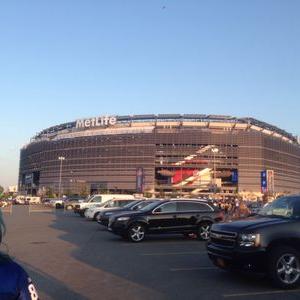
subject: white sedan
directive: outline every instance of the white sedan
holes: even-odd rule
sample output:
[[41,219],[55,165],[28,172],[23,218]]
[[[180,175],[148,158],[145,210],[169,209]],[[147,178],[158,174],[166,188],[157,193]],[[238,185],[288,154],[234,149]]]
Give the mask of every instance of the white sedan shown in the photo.
[[117,208],[115,209],[125,206],[135,200],[133,199],[114,199],[106,202],[104,205],[94,206],[90,208],[86,209],[84,215],[87,219],[96,221],[97,216],[101,213],[100,212],[107,210],[111,210],[113,208]]

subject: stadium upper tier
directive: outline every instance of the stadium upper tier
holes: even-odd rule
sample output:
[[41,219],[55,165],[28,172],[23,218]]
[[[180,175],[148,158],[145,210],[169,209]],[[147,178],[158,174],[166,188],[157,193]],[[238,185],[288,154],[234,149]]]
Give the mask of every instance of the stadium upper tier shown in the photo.
[[[250,117],[244,118],[238,118],[230,116],[216,115],[188,114],[159,114],[157,115],[139,115],[108,117],[100,117],[81,120],[65,123],[45,129],[32,138],[30,142],[37,142],[43,140],[49,140],[54,139],[58,136],[64,136],[67,138],[75,137],[78,135],[70,136],[70,133],[76,133],[88,130],[102,129],[104,135],[103,129],[137,127],[152,127],[154,128],[163,126],[168,127],[199,127],[215,129],[235,130],[254,130],[283,139],[291,143],[298,143],[297,137],[277,127]],[[114,122],[109,123],[109,118],[113,118]],[[95,124],[100,126],[91,126],[92,124],[95,125]],[[83,126],[87,124],[90,126]]]

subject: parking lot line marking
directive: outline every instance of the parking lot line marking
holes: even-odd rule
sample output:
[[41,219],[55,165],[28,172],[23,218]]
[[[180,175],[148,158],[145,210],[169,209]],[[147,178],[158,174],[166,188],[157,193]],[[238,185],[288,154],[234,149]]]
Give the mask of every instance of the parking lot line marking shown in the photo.
[[300,292],[300,289],[295,289],[297,290],[279,290],[273,291],[255,292],[243,293],[231,294],[223,295],[224,298],[242,297],[247,297],[264,295],[281,294]]
[[135,247],[138,246],[142,246],[146,244],[149,245],[163,245],[170,246],[168,245],[177,246],[175,245],[181,246],[185,245],[186,246],[191,246],[191,244],[195,247],[203,248],[203,246],[200,242],[200,244],[197,244],[197,242],[191,241],[185,242],[187,241],[179,242],[159,242],[153,241],[155,242],[146,243],[142,244],[144,243],[137,244],[131,243],[125,243],[121,245],[124,246],[131,246]]
[[30,213],[41,212],[53,212],[53,210],[48,210],[44,209],[46,210],[31,210]]
[[146,256],[160,256],[177,255],[200,255],[208,253],[204,251],[199,251],[195,252],[195,251],[193,252],[168,252],[152,253],[143,253],[139,255]]
[[214,267],[206,266],[208,267],[203,267],[187,268],[171,268],[170,271],[173,272],[187,271],[191,271],[206,270],[216,270],[219,268]]

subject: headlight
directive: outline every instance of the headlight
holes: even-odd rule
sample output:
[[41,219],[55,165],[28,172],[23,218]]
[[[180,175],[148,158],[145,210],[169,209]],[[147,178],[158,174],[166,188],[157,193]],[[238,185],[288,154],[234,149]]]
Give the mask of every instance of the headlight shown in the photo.
[[129,220],[129,217],[120,217],[116,220],[121,221],[125,221]]
[[251,234],[241,234],[240,237],[239,242],[239,246],[244,247],[258,247],[260,244],[260,234],[255,234],[249,233]]

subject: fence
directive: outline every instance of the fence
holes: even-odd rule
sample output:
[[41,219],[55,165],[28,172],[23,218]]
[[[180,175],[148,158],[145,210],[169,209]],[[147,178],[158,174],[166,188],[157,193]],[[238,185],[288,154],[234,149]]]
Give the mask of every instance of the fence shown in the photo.
[[56,209],[46,204],[42,204],[44,203],[40,204],[30,204],[28,205],[28,209],[29,215],[32,213],[39,213],[44,212],[53,213],[55,210]]

